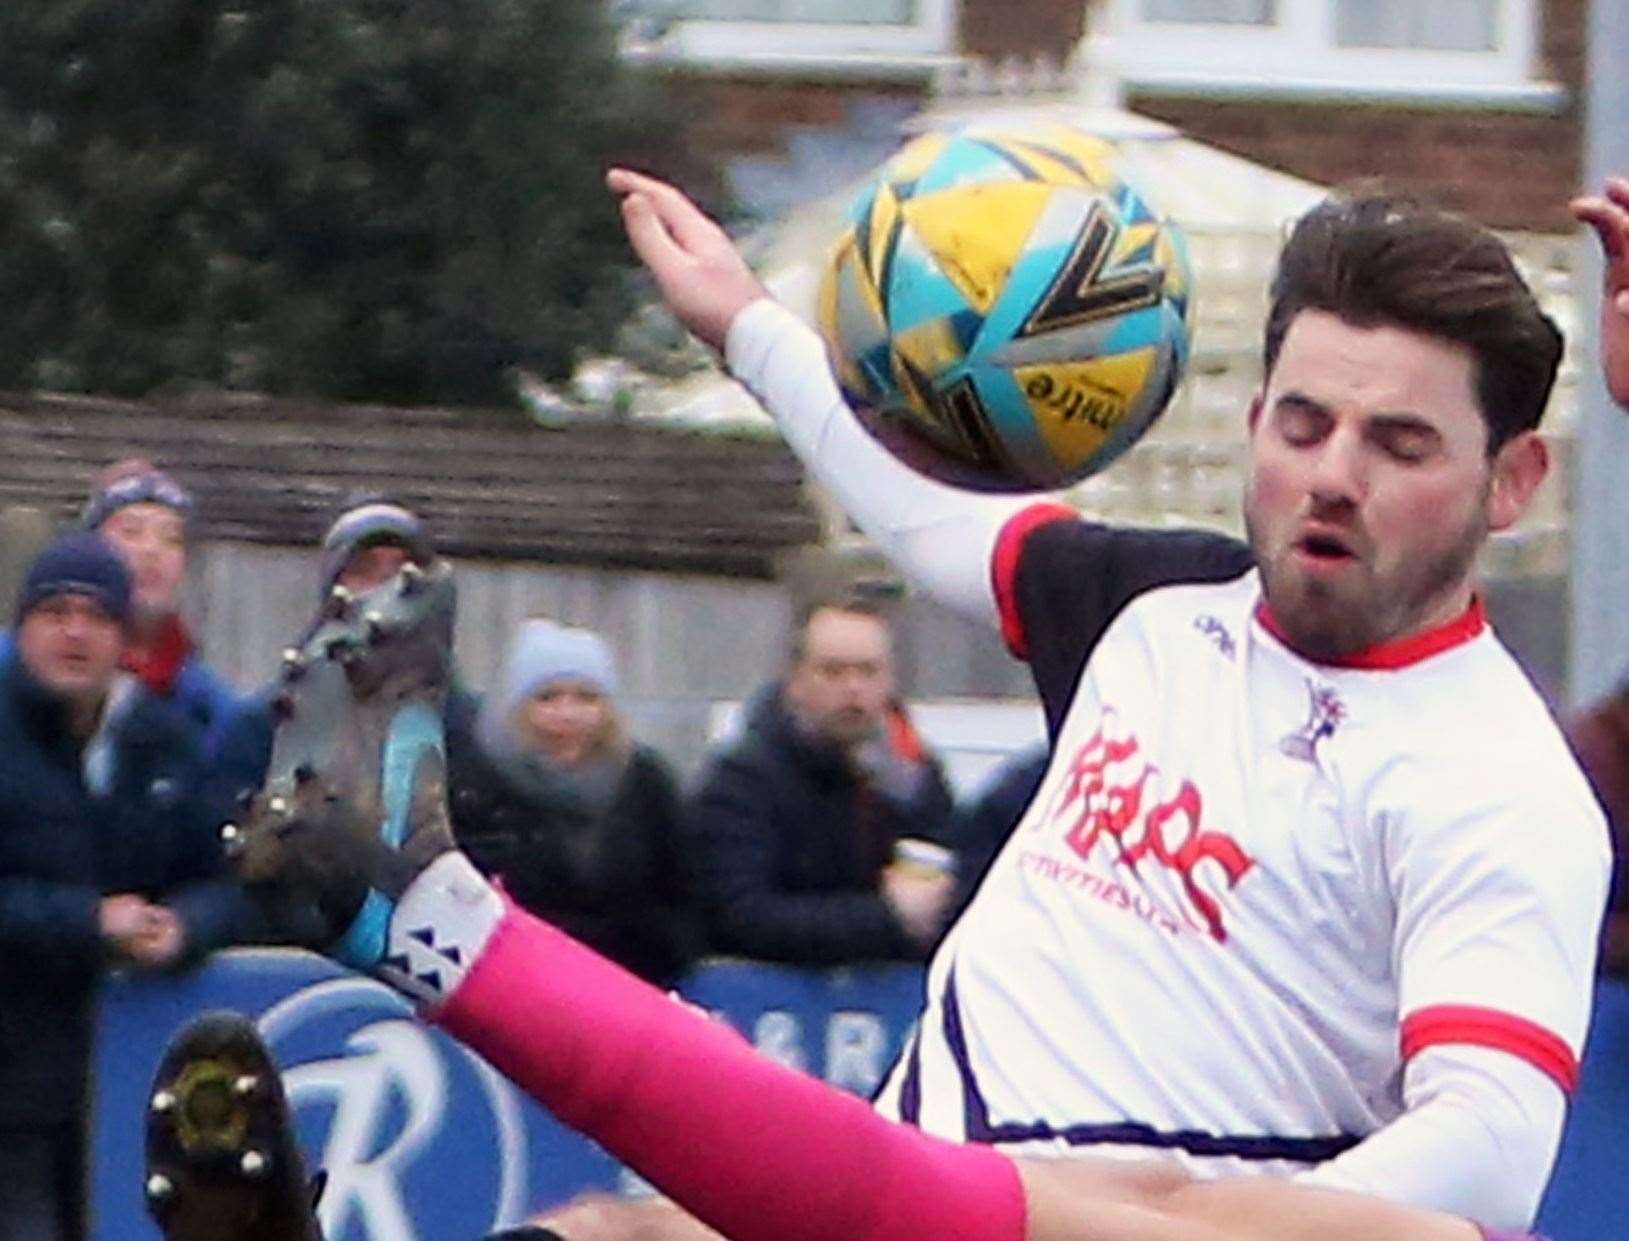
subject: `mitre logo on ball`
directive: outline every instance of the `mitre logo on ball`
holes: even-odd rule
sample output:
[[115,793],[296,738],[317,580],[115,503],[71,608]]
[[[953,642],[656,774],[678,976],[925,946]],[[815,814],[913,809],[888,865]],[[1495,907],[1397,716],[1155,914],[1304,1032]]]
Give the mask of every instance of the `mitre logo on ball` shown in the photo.
[[1102,469],[1138,439],[1168,403],[1186,361],[1191,280],[1184,239],[1122,176],[1111,144],[1060,124],[1015,131],[976,128],[919,137],[890,159],[857,197],[823,276],[818,317],[839,382],[871,433],[909,464],[941,480],[983,490],[1032,490],[1066,486]]

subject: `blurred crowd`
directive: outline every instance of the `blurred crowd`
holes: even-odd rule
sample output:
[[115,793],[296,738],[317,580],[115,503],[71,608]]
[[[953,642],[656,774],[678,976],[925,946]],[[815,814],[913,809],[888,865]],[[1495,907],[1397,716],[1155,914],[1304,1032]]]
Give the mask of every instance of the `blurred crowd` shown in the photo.
[[[782,660],[686,789],[665,757],[633,738],[618,704],[618,656],[599,634],[539,617],[518,626],[494,683],[479,697],[456,678],[444,710],[451,820],[460,845],[517,901],[650,981],[668,987],[701,955],[724,954],[809,967],[925,958],[1027,798],[957,810],[941,766],[913,725],[896,683],[888,618],[864,591],[837,589],[803,601]],[[95,482],[75,529],[54,536],[25,568],[0,654],[0,1136],[12,1158],[0,1163],[0,1234],[36,1237],[79,1234],[96,989],[107,971],[176,972],[221,947],[261,940],[256,906],[230,876],[219,835],[266,778],[276,724],[272,688],[240,693],[202,661],[180,611],[192,537],[193,500],[172,476],[143,459],[111,465]],[[336,589],[356,597],[437,556],[430,536],[414,512],[372,496],[336,515],[320,546],[311,597],[314,616]]]

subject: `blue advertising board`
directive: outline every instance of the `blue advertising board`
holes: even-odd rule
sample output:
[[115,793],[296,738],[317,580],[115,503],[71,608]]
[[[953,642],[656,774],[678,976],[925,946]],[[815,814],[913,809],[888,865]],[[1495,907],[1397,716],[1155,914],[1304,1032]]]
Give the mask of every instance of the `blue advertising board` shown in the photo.
[[[328,1241],[467,1241],[590,1188],[637,1194],[644,1186],[596,1146],[567,1129],[458,1043],[414,1020],[408,1005],[391,990],[309,954],[275,949],[223,953],[193,973],[172,979],[114,979],[105,997],[99,1043],[91,1205],[97,1241],[157,1241],[159,1234],[145,1216],[142,1196],[145,1107],[153,1074],[169,1040],[193,1015],[213,1009],[233,1009],[253,1017],[281,1069],[307,1163],[328,1173],[319,1213]],[[819,973],[722,960],[697,967],[682,989],[687,998],[724,1016],[768,1055],[861,1093],[872,1090],[894,1058],[921,1001],[921,970],[907,966]]]
[[1614,1238],[1629,1238],[1629,1144],[1629,983],[1614,980],[1598,986],[1593,1021],[1557,1164],[1539,1214],[1538,1229],[1556,1241],[1607,1241]]
[[[386,988],[306,953],[253,950],[222,954],[195,973],[171,980],[114,980],[105,1000],[98,1066],[92,1207],[97,1241],[158,1241],[141,1199],[144,1108],[153,1073],[169,1039],[189,1018],[209,1009],[230,1008],[253,1016],[281,1068],[307,1160],[329,1174],[320,1212],[328,1241],[468,1241],[589,1188],[637,1194],[643,1185],[596,1146],[566,1129],[457,1043],[413,1020],[407,1004]],[[861,1094],[873,1090],[897,1054],[921,1003],[921,971],[907,966],[817,972],[721,960],[700,965],[680,988],[688,999],[725,1017],[766,1054]],[[1624,1159],[1629,1147],[1629,984],[1603,983],[1581,1082],[1540,1225],[1556,1241],[1626,1237]]]

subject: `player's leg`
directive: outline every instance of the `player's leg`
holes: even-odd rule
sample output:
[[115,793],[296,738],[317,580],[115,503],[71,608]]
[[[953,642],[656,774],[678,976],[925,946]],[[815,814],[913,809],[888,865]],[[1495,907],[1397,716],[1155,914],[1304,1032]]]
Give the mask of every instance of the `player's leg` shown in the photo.
[[448,982],[446,998],[430,1007],[429,1016],[546,1105],[563,1121],[596,1139],[703,1221],[736,1241],[823,1241],[827,1238],[966,1238],[970,1241],[1022,1241],[1023,1193],[1012,1162],[992,1150],[946,1144],[883,1120],[862,1101],[761,1057],[735,1033],[640,982],[548,925],[512,907],[487,907],[485,934],[477,928],[471,886],[479,880],[460,856],[448,855],[417,880],[398,910],[400,926],[457,945],[470,966]]

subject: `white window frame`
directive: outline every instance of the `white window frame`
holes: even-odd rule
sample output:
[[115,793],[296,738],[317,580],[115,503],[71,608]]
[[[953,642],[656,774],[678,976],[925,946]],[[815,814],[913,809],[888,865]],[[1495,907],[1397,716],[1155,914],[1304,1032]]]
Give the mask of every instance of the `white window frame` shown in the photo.
[[663,41],[666,48],[686,59],[709,61],[736,61],[782,58],[936,56],[954,53],[957,43],[958,0],[914,0],[914,20],[909,23],[816,23],[781,21],[745,21],[679,20]]
[[1501,45],[1489,52],[1345,47],[1336,44],[1336,0],[1277,0],[1275,25],[1154,21],[1142,18],[1142,0],[1106,0],[1103,13],[1112,42],[1115,67],[1124,84],[1134,88],[1261,97],[1323,94],[1344,97],[1454,100],[1550,108],[1565,100],[1560,87],[1537,79],[1542,0],[1498,0],[1497,25]]

